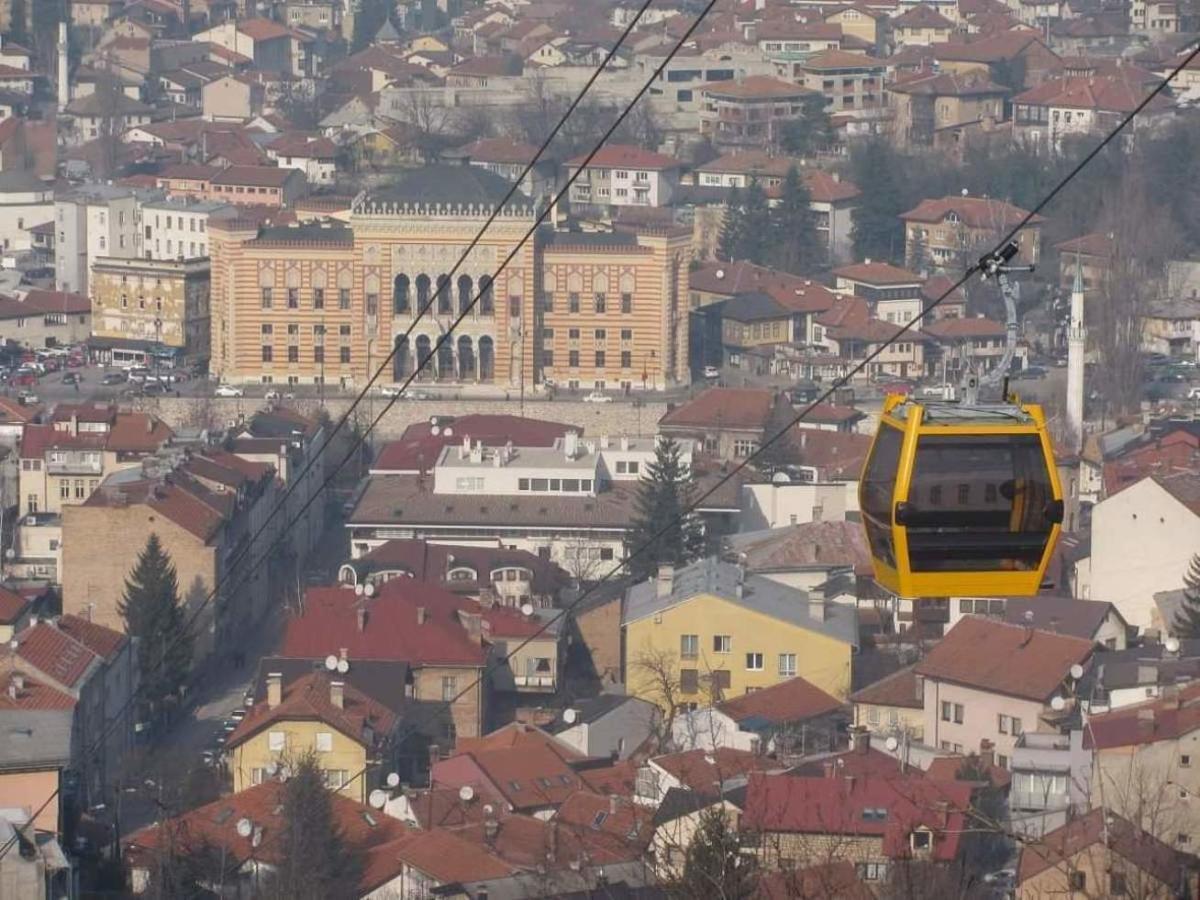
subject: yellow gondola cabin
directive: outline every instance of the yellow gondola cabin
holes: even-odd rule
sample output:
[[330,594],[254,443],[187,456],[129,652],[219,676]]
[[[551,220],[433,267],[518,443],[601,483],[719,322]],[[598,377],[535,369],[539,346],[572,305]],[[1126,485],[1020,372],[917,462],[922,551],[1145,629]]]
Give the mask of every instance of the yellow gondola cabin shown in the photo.
[[1038,593],[1060,532],[1063,511],[1062,495],[1042,409],[1038,405],[918,402],[901,395],[889,395],[884,402],[880,424],[860,484],[860,505],[877,581],[894,593],[906,598],[963,596],[1026,596]]

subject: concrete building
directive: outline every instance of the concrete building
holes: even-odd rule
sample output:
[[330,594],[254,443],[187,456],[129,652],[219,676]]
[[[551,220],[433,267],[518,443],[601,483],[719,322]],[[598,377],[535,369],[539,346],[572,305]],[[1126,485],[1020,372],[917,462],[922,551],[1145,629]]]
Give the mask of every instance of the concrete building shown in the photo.
[[[944,198],[923,200],[917,207],[899,216],[905,222],[906,258],[912,266],[914,259],[922,259],[932,271],[954,269],[964,257],[974,258],[994,245],[1007,231],[1023,221],[1028,212],[1002,200],[984,197],[948,196]],[[1016,261],[1022,264],[1036,264],[1040,261],[1041,216],[1033,215],[1015,239],[1021,249]]]
[[205,257],[174,260],[101,257],[94,260],[92,274],[93,336],[101,340],[109,338],[157,345],[156,349],[170,348],[175,351],[177,360],[207,358],[210,351],[210,302],[209,263]]
[[141,194],[133,189],[103,184],[90,184],[78,188],[56,200],[54,219],[57,227],[55,267],[55,286],[57,290],[90,295],[91,263],[98,257],[134,258],[141,255],[141,219],[140,202],[157,197],[153,194]]
[[960,754],[980,747],[982,741],[991,741],[998,765],[1008,768],[1019,737],[1028,729],[1037,730],[1040,716],[1048,712],[1052,696],[1069,697],[1072,667],[1088,665],[1095,647],[1093,641],[1017,625],[1010,625],[979,617],[964,617],[913,669],[923,684],[924,740],[930,746]]
[[[421,380],[495,386],[510,391],[530,390],[547,381],[590,389],[658,388],[688,382],[687,332],[681,304],[688,243],[687,230],[646,228],[635,233],[544,235],[525,244],[497,284],[492,274],[532,224],[534,209],[530,199],[517,193],[470,254],[452,285],[447,276],[491,210],[511,188],[502,177],[475,167],[431,166],[412,172],[393,187],[362,195],[351,210],[348,224],[326,220],[293,227],[264,227],[236,220],[209,225],[213,268],[213,372],[233,382],[361,385],[394,348],[389,382],[403,382],[422,361]],[[453,336],[434,353],[439,337],[461,311],[470,309]],[[413,317],[434,302],[410,337]]]
[[6,253],[32,249],[31,228],[50,221],[54,218],[54,187],[27,171],[0,171],[0,248]]
[[[569,197],[572,206],[608,208],[631,206],[668,207],[679,183],[681,164],[676,159],[628,145],[608,144],[593,156],[582,175],[572,184]],[[583,163],[585,158],[580,156],[567,161],[565,167],[569,178]]]
[[701,88],[700,133],[721,149],[778,147],[788,124],[802,120],[805,113],[805,102],[817,94],[811,88],[770,76],[752,76],[744,79],[711,83]]
[[215,201],[176,199],[169,198],[142,204],[142,222],[143,228],[142,249],[146,259],[162,260],[193,259],[209,256],[208,223],[211,218],[231,218],[237,216],[237,208],[231,204]]
[[842,50],[825,50],[811,55],[797,66],[799,77],[796,81],[810,91],[820,93],[825,99],[825,110],[832,115],[871,113],[884,105],[883,80],[886,67],[883,61],[862,54],[846,52]]
[[0,338],[33,349],[70,346],[86,340],[91,333],[92,321],[91,304],[84,294],[64,291],[22,290],[10,297],[0,296]]

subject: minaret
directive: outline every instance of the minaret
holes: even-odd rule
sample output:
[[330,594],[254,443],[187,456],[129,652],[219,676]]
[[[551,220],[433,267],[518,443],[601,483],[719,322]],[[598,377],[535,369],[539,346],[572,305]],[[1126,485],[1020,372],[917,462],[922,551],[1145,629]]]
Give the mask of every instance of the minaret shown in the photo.
[[1083,438],[1084,380],[1086,344],[1086,330],[1084,324],[1084,296],[1080,262],[1077,256],[1076,268],[1070,302],[1070,321],[1068,335],[1068,368],[1066,410],[1067,423],[1073,448],[1077,453],[1082,449]]
[[59,32],[57,50],[57,106],[59,113],[62,113],[69,102],[69,56],[67,22],[62,20],[59,24]]

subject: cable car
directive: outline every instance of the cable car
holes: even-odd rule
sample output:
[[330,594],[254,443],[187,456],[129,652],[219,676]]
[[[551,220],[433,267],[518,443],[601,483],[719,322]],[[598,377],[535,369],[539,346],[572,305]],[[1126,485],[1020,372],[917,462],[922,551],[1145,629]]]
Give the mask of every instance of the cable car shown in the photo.
[[898,596],[910,598],[1020,596],[1037,594],[1061,529],[1064,502],[1041,406],[1011,402],[991,404],[921,401],[902,395],[889,395],[884,402],[880,423],[860,484],[860,506],[877,581]]

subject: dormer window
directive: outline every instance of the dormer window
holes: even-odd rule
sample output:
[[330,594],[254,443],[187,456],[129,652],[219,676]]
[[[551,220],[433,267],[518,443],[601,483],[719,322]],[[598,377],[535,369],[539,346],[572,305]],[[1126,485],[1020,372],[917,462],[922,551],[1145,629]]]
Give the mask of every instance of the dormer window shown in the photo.
[[958,213],[952,211],[946,215],[946,221],[950,224],[958,224],[962,221]]
[[452,582],[457,581],[472,581],[477,580],[477,572],[469,567],[460,566],[452,569],[448,572],[447,579]]
[[911,841],[911,847],[914,853],[926,853],[932,850],[933,839],[933,835],[929,830],[919,829],[912,832],[910,837]]

